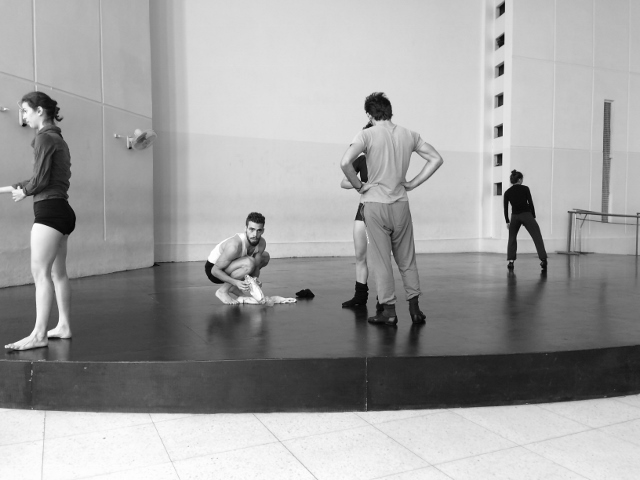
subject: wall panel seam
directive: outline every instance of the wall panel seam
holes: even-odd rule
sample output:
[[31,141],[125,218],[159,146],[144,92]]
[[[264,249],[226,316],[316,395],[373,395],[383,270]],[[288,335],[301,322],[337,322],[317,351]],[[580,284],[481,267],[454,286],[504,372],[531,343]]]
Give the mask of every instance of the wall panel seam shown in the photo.
[[33,79],[32,81],[37,83],[37,67],[36,44],[36,36],[37,32],[36,25],[36,9],[35,0],[32,0],[32,12],[33,18],[32,20],[33,38],[32,52],[33,56]]
[[[551,192],[553,192],[554,184],[554,171],[555,149],[556,108],[557,73],[557,0],[554,0],[554,27],[553,50],[553,84],[552,107],[552,131],[551,146],[552,148],[551,153],[550,186]],[[553,214],[553,205],[554,195],[551,194],[549,210],[549,217],[552,218]],[[553,235],[553,222],[551,222],[549,228],[550,235]]]
[[100,41],[99,45],[101,77],[101,103],[105,104],[104,103],[105,98],[104,89],[104,56],[103,52],[104,44],[103,20],[102,13],[102,0],[99,0],[99,6],[98,10],[100,34],[99,37]]
[[[34,82],[39,86],[50,89],[53,91],[56,91],[72,97],[78,99],[92,103],[96,105],[108,107],[118,111],[139,117],[145,119],[152,120],[152,117],[128,110],[100,101],[93,99],[71,92],[39,82]],[[28,81],[32,83],[32,80],[23,78],[8,74],[4,74],[14,78]],[[0,72],[1,76],[4,72]]]

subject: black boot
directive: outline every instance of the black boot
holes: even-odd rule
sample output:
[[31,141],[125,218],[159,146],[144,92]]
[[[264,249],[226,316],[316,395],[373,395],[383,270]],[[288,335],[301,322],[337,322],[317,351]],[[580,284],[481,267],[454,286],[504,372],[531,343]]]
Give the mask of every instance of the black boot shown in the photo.
[[352,299],[342,303],[342,307],[344,308],[360,306],[366,306],[368,298],[368,285],[356,281],[355,288],[355,293]]
[[414,324],[422,324],[426,323],[426,315],[420,310],[418,300],[418,296],[409,299],[409,308],[411,319]]
[[368,322],[372,324],[392,326],[397,326],[398,320],[395,309],[395,304],[383,304],[383,311],[379,313],[374,317],[368,318]]

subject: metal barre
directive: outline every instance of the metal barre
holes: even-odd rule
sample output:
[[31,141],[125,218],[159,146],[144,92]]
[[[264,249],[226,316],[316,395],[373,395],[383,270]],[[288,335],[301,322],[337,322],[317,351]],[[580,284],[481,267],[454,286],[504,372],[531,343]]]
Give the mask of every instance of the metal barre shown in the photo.
[[[569,217],[568,227],[567,248],[567,252],[557,252],[570,255],[575,254],[580,254],[585,252],[572,250],[572,243],[574,232],[577,230],[575,224],[577,221],[577,215],[584,215],[583,222],[587,221],[587,215],[597,215],[605,217],[613,217],[636,218],[636,242],[635,255],[637,258],[639,251],[640,216],[640,212],[633,214],[616,214],[577,209],[572,210],[568,211]],[[628,224],[620,224],[624,226]]]

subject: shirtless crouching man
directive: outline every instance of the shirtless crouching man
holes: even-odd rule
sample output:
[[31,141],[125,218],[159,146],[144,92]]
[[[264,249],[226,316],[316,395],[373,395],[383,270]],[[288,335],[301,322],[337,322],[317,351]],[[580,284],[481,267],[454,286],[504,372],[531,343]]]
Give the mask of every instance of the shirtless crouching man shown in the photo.
[[251,212],[246,219],[246,230],[222,241],[212,251],[205,265],[205,271],[208,278],[215,284],[222,284],[215,294],[223,303],[233,305],[240,304],[231,294],[240,296],[249,291],[249,284],[244,280],[245,276],[259,277],[262,268],[266,267],[270,259],[269,253],[265,251],[266,242],[262,235],[264,231],[265,218],[261,213]]

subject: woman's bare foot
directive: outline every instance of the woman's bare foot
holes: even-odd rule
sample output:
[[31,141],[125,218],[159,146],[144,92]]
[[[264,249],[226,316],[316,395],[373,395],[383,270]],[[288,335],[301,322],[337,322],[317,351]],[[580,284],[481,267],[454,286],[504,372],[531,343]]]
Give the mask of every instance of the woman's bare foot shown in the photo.
[[215,295],[224,303],[230,305],[238,305],[239,303],[236,299],[229,295],[229,293],[221,288],[216,291]]
[[71,330],[69,326],[62,326],[58,325],[53,329],[47,332],[47,338],[67,339],[71,338],[72,334]]
[[47,347],[48,345],[48,338],[42,338],[36,337],[33,333],[31,335],[17,342],[11,344],[5,345],[5,349],[16,350],[26,350],[38,348]]

